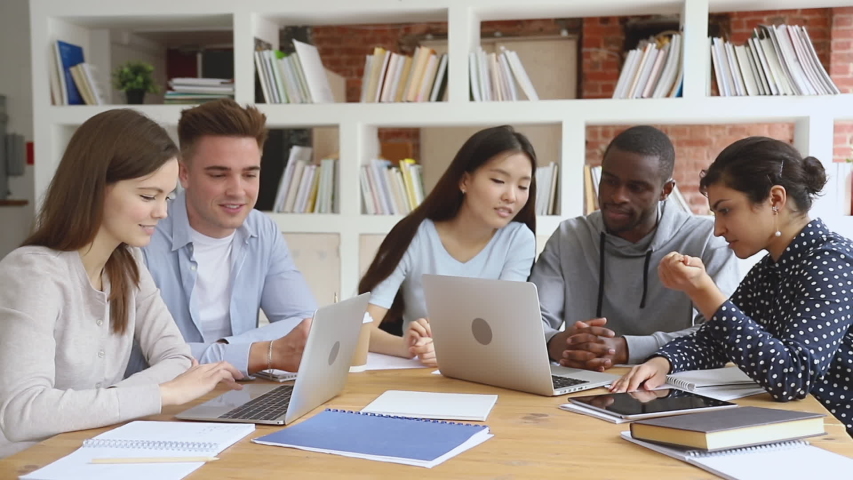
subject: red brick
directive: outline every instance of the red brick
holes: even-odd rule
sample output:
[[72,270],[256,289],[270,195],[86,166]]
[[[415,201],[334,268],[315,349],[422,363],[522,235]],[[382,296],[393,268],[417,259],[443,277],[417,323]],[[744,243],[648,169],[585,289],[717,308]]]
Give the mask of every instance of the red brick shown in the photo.
[[843,15],[837,15],[833,18],[832,27],[834,28],[853,27],[853,16]]
[[831,49],[833,53],[838,52],[845,52],[853,50],[853,41],[849,40],[837,40],[833,38],[831,45]]

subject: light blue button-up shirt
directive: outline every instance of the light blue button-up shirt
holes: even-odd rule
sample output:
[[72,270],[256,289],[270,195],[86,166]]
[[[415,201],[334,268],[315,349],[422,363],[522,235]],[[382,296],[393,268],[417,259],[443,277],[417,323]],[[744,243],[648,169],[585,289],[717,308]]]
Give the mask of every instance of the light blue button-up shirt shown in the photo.
[[[185,194],[181,193],[169,205],[167,218],[159,222],[150,244],[143,249],[145,260],[160,293],[182,334],[200,363],[227,361],[246,374],[248,369],[249,351],[252,343],[280,338],[287,333],[303,318],[312,317],[317,307],[314,297],[301,272],[296,268],[284,239],[276,224],[267,215],[253,209],[242,226],[236,230],[232,248],[230,319],[232,336],[224,338],[204,338],[197,300],[193,294],[197,278],[197,264],[194,258]],[[142,370],[148,365],[139,349],[134,348],[126,375]],[[258,329],[259,309],[263,309],[271,324]]]

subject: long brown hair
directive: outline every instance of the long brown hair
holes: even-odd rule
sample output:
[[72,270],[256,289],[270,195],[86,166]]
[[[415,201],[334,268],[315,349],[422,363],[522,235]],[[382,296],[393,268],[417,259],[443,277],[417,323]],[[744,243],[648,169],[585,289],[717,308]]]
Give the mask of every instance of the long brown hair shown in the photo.
[[[532,172],[536,172],[536,157],[533,147],[524,135],[505,125],[481,130],[470,137],[463,145],[432,191],[418,207],[396,224],[382,242],[372,263],[359,284],[359,293],[369,292],[393,273],[409,246],[423,220],[428,219],[437,222],[453,219],[458,213],[465,198],[459,186],[464,174],[474,172],[489,160],[502,153],[514,151],[523,153],[531,160]],[[536,196],[535,174],[531,176],[528,201],[511,221],[524,223],[532,232],[536,232],[535,200]],[[382,322],[394,322],[400,319],[404,310],[402,295],[398,292],[392,305]]]
[[[23,242],[22,246],[41,246],[61,251],[75,251],[85,247],[93,242],[101,226],[107,186],[123,180],[138,178],[153,173],[169,160],[179,157],[179,150],[163,128],[140,113],[129,109],[116,109],[103,112],[90,118],[79,127],[70,140],[46,193],[38,215],[34,232]],[[115,249],[105,265],[105,271],[112,287],[109,297],[112,333],[124,334],[127,328],[129,307],[128,300],[131,289],[138,287],[139,275],[135,259],[125,243]]]

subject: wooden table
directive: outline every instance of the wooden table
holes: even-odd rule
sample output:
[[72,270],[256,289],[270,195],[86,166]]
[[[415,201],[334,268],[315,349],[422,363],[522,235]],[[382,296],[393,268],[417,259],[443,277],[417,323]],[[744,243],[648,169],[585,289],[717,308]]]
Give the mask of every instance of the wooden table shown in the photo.
[[[432,469],[357,459],[285,448],[252,444],[249,439],[275,431],[282,427],[259,426],[253,434],[220,454],[220,461],[206,464],[187,479],[334,478],[360,479],[379,478],[497,478],[668,479],[684,479],[717,478],[700,469],[622,440],[618,433],[628,429],[626,424],[619,425],[557,409],[568,397],[544,397],[455,380],[431,374],[432,368],[351,373],[345,392],[313,412],[309,416],[327,407],[360,410],[385,390],[392,389],[464,393],[488,393],[500,396],[486,423],[495,436],[486,442]],[[75,450],[86,439],[103,432],[108,428],[61,434],[0,462],[0,479],[12,479],[41,467]],[[812,443],[820,447],[853,458],[853,442],[840,422],[828,414],[825,420],[827,435],[813,438]],[[773,403],[768,393],[739,400],[740,404],[804,411],[828,413],[814,398],[788,403]],[[170,420],[174,414],[186,407],[176,407],[150,419]],[[583,393],[606,393],[602,388]],[[205,400],[219,394],[221,390],[206,396]]]

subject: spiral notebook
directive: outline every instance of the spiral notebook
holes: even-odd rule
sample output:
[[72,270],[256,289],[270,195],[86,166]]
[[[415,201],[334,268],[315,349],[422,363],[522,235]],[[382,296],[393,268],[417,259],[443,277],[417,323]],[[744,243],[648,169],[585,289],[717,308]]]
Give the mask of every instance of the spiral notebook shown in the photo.
[[825,478],[837,478],[838,472],[853,472],[853,459],[810,445],[808,441],[800,440],[790,441],[712,452],[671,447],[643,441],[633,438],[628,430],[621,434],[624,439],[663,454],[689,463],[728,480],[747,480]]
[[492,437],[487,426],[434,420],[389,416],[377,414],[331,409],[327,409],[313,417],[274,433],[251,440],[260,444],[295,448],[308,451],[333,454],[351,457],[431,468],[487,440]]
[[745,373],[737,367],[724,367],[713,369],[684,371],[667,375],[666,380],[668,384],[688,391],[696,391],[702,388],[709,387],[732,386],[753,386],[759,388],[758,384]]
[[69,455],[27,475],[21,476],[20,480],[65,480],[69,479],[104,480],[138,480],[180,480],[202,466],[203,462],[173,463],[108,464],[91,464],[91,459],[116,458],[214,456],[255,430],[254,424],[142,421],[134,421],[84,441],[82,447]]

